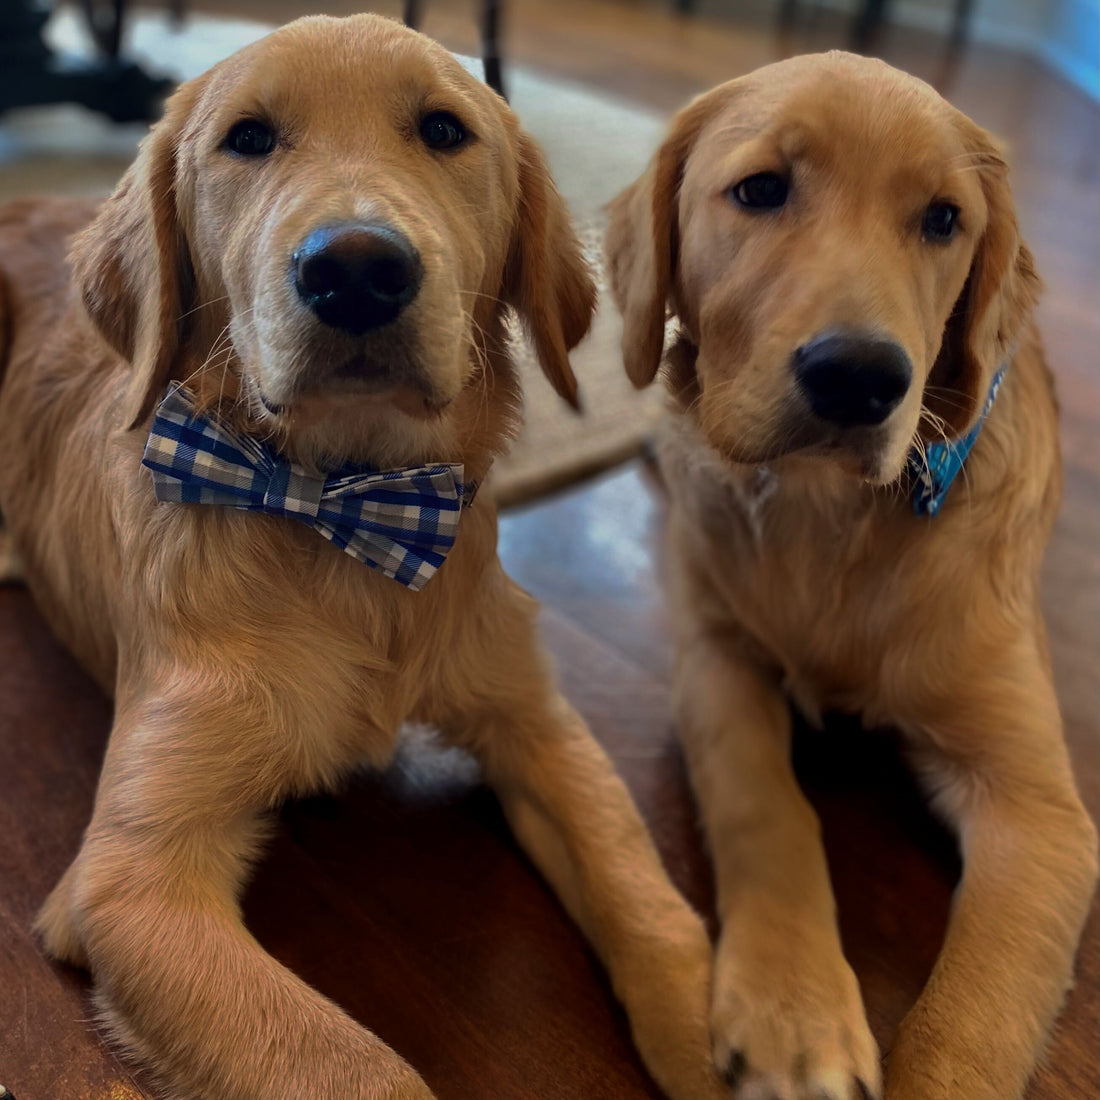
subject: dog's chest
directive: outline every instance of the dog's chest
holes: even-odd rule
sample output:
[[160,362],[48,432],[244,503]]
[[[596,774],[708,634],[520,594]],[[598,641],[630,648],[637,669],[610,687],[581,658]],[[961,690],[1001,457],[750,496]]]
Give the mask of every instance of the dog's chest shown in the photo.
[[[434,694],[460,648],[456,618],[449,610],[447,565],[423,592],[412,592],[350,557],[337,559],[337,568],[314,584],[299,583],[302,607],[290,615],[298,632],[303,632],[303,622],[310,621],[308,642],[294,641],[294,649],[311,648],[314,662],[339,669],[347,683],[351,705],[364,716],[387,725],[398,724],[419,708],[423,699]],[[331,559],[330,549],[321,544],[317,552]]]
[[823,509],[793,497],[772,472],[758,469],[732,482],[726,479],[683,495],[691,569],[702,571],[721,602],[721,606],[765,661],[781,667],[786,691],[811,720],[829,708],[857,712],[877,711],[888,685],[888,666],[896,657],[910,614],[910,593],[898,578],[905,567],[892,538],[883,539],[879,515],[861,509]]

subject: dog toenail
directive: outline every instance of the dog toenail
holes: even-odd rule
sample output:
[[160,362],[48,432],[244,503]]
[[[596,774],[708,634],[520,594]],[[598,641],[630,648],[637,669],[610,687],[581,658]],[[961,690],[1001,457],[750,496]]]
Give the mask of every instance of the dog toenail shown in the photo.
[[731,1054],[723,1075],[724,1081],[732,1087],[736,1087],[741,1081],[747,1071],[747,1059],[742,1050],[734,1050]]

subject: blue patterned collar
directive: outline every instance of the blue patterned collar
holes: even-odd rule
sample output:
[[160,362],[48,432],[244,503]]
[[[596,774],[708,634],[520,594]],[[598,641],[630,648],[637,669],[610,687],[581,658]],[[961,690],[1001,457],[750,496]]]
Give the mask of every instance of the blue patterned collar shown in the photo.
[[916,447],[911,450],[908,459],[908,467],[912,481],[911,501],[916,515],[935,516],[940,510],[951,486],[963,468],[965,462],[977,439],[994,402],[1007,368],[1006,364],[995,373],[987,397],[978,420],[966,435],[954,441],[926,443],[924,456]]

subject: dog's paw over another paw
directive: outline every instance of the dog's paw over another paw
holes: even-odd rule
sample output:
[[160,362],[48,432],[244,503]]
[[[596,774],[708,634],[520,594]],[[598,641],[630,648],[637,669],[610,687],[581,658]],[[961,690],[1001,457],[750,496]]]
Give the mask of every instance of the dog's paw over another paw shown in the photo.
[[831,1072],[808,1072],[796,1066],[793,1073],[783,1074],[760,1072],[749,1060],[743,1051],[737,1050],[727,1053],[721,1044],[716,1044],[715,1060],[735,1100],[881,1100],[881,1093],[864,1082],[861,1077],[853,1077],[847,1071]]
[[789,955],[781,968],[763,968],[721,956],[731,952],[721,949],[711,1018],[715,1064],[737,1100],[881,1100],[881,1078],[877,1047],[867,1025],[856,978],[841,956],[827,965],[821,957],[800,962]]

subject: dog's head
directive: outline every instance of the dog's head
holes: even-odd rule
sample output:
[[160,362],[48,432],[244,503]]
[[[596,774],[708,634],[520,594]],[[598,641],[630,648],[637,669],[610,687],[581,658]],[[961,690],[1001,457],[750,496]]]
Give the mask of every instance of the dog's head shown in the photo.
[[715,89],[682,111],[644,176],[612,203],[607,248],[613,290],[623,314],[626,371],[638,387],[652,381],[661,360],[666,310],[678,316],[687,352],[670,358],[670,381],[712,445],[733,461],[764,464],[792,454],[822,455],[872,483],[889,483],[900,474],[913,439],[961,435],[977,418],[994,375],[1035,301],[1039,289],[1030,254],[1019,238],[1003,160],[991,138],[926,85],[877,61],[835,52],[777,63]]
[[236,54],[176,93],[116,192],[74,246],[74,268],[87,310],[107,341],[133,365],[125,412],[130,424],[143,420],[172,377],[239,400],[301,452],[393,464],[442,457],[459,396],[478,385],[500,343],[503,303],[515,305],[532,335],[542,367],[558,393],[575,404],[577,386],[566,355],[590,324],[595,290],[565,209],[539,152],[503,101],[431,40],[377,16],[301,19]]

